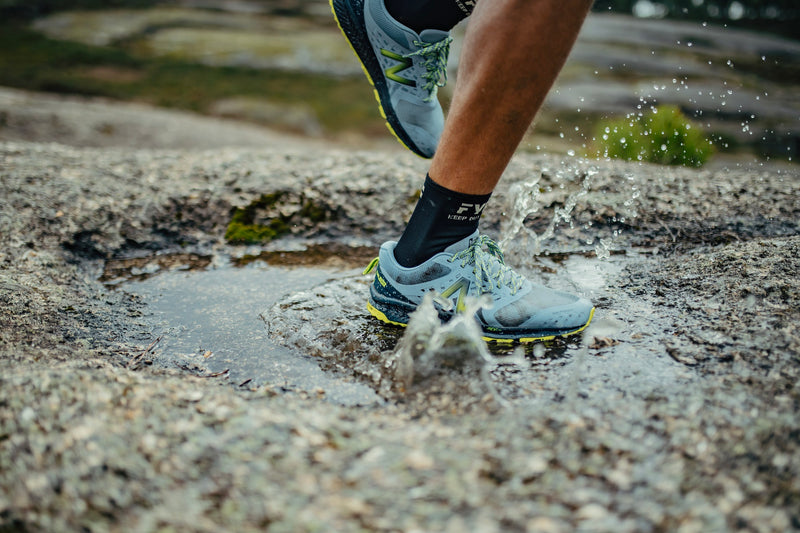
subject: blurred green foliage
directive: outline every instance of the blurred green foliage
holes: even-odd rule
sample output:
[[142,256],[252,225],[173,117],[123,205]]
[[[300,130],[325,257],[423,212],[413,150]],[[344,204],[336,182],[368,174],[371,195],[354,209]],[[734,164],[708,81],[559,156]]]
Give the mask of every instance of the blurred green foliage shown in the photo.
[[[325,75],[279,70],[254,69],[241,67],[215,67],[168,58],[156,58],[137,54],[124,48],[91,46],[75,42],[52,40],[19,24],[0,22],[0,85],[32,90],[108,97],[121,100],[140,101],[155,105],[208,113],[219,100],[236,97],[268,98],[277,104],[302,105],[311,109],[325,131],[331,134],[348,130],[382,134],[385,130],[383,122],[375,110],[375,103],[370,86],[359,77],[337,78]],[[123,71],[124,76],[96,76],[98,68],[114,72]]]
[[667,165],[680,165],[698,167],[707,162],[714,152],[714,146],[711,141],[696,124],[692,123],[676,106],[662,106],[649,113],[640,116],[629,118],[615,119],[599,124],[596,132],[597,156],[643,161]]

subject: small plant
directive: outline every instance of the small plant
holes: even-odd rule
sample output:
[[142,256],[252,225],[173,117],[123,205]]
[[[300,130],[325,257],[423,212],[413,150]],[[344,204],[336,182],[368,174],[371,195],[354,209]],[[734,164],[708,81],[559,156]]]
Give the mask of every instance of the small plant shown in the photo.
[[646,114],[635,117],[614,120],[599,125],[595,137],[598,147],[597,152],[598,156],[644,161],[667,165],[680,165],[698,167],[706,163],[714,152],[713,142],[707,138],[698,125],[692,122],[676,106],[661,106]]

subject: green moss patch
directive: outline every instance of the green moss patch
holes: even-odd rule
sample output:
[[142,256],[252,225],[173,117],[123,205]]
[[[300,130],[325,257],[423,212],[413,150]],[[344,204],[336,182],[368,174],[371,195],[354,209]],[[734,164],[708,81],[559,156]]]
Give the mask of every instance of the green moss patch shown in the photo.
[[336,218],[336,213],[328,206],[303,195],[284,191],[266,194],[244,207],[235,209],[226,230],[225,239],[232,244],[262,244],[293,232],[305,231],[322,222]]

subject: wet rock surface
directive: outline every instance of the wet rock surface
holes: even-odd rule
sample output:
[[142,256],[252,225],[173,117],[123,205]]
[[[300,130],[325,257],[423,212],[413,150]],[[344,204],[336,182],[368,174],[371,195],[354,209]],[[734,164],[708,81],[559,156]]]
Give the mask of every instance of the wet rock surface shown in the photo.
[[[327,372],[350,372],[366,382],[375,377],[386,402],[365,407],[338,405],[305,392],[286,392],[269,382],[247,390],[221,376],[207,377],[166,365],[146,363],[155,337],[145,301],[99,282],[106,261],[177,251],[202,255],[230,247],[222,239],[233,210],[275,191],[328,206],[333,216],[293,227],[285,237],[264,247],[274,251],[316,241],[373,246],[398,234],[411,208],[426,163],[405,155],[298,148],[195,151],[84,149],[29,143],[0,144],[0,492],[0,529],[40,531],[109,530],[374,531],[786,531],[800,527],[798,336],[800,180],[794,167],[702,171],[521,155],[512,163],[484,218],[485,231],[506,241],[509,261],[530,275],[576,290],[570,279],[549,273],[579,267],[575,255],[610,257],[602,287],[576,287],[598,303],[597,328],[584,338],[498,358],[490,366],[441,367],[412,381],[392,357],[398,333],[367,322],[350,300],[312,307],[309,291],[292,295],[264,311],[271,333],[315,356]],[[321,295],[352,295],[366,287],[361,278],[346,278],[319,285]],[[280,324],[302,313],[309,333],[283,329]],[[328,318],[341,305],[340,323],[314,321]]]

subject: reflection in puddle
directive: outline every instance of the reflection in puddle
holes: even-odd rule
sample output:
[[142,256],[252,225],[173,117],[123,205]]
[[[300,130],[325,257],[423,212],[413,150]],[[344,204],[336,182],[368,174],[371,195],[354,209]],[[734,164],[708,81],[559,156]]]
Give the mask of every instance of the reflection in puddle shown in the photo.
[[300,266],[337,269],[348,268],[356,268],[360,265],[367,265],[377,252],[376,247],[358,246],[354,247],[335,243],[327,244],[314,244],[301,251],[264,251],[257,254],[247,254],[231,260],[232,264],[236,266],[243,266],[260,261],[276,266],[296,267]]
[[164,271],[196,271],[206,269],[212,262],[212,256],[189,253],[175,253],[144,257],[140,258],[114,259],[107,261],[104,271],[99,280],[107,285],[114,285],[127,281],[142,281]]

